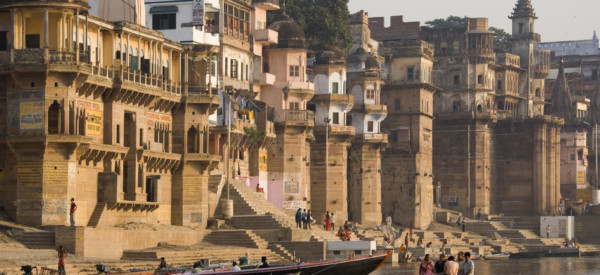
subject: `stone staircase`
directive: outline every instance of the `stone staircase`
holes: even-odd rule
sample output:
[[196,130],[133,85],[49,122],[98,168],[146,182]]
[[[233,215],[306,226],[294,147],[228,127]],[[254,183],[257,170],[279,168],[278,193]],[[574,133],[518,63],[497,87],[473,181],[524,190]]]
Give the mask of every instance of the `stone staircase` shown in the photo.
[[268,247],[268,242],[258,236],[254,234],[249,230],[217,230],[219,231],[214,231],[204,237],[203,242],[207,242],[218,245],[223,246],[234,246],[265,249]]
[[17,240],[27,247],[31,249],[55,249],[55,233],[52,231],[25,231],[15,238]]
[[90,218],[88,222],[87,226],[90,227],[96,228],[98,225],[103,212],[104,212],[105,209],[107,204],[106,202],[98,202],[94,209]]
[[[234,202],[234,217],[228,221],[229,224],[239,229],[290,229],[296,232],[300,231],[307,232],[311,232],[308,240],[315,241],[340,241],[333,232],[324,230],[321,225],[314,225],[311,230],[306,230],[296,229],[295,218],[277,207],[264,198],[264,194],[255,192],[242,182],[233,179],[230,183],[230,197]],[[221,198],[226,198],[225,186]],[[217,213],[220,213],[220,204],[217,208]]]

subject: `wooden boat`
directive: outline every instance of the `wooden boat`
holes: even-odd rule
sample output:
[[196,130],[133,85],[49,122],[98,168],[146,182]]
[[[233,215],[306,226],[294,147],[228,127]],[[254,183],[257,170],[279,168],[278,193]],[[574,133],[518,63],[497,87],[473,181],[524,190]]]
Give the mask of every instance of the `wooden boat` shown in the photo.
[[515,253],[510,253],[510,254],[509,258],[512,259],[531,258],[540,258],[546,256],[546,254],[549,252],[546,250],[542,250],[540,251],[523,252]]
[[495,254],[485,255],[484,258],[486,260],[505,260],[509,259],[510,255],[509,253],[502,253],[500,254]]
[[546,256],[549,257],[580,257],[581,253],[579,248],[557,248],[549,251]]
[[[219,270],[214,270],[197,273],[185,273],[192,275],[239,275],[243,274],[262,275],[287,275],[291,274],[300,275],[311,275],[315,274],[324,275],[336,275],[340,274],[355,275],[367,275],[381,267],[391,255],[392,251],[386,253],[357,258],[338,260],[331,260],[305,263],[297,265],[281,266],[267,268],[247,269],[236,271],[230,270],[231,268]],[[121,273],[131,275],[145,275],[164,274],[159,271],[150,273],[147,271],[138,273]],[[172,275],[177,273],[168,273]]]

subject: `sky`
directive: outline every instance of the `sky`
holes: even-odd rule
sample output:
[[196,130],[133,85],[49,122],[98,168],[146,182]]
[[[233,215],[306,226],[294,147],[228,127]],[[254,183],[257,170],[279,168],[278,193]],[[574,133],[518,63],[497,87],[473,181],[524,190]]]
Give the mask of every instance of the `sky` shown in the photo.
[[[489,25],[504,29],[510,33],[512,29],[511,21],[508,17],[512,12],[517,0],[349,0],[349,9],[352,14],[362,9],[369,13],[369,17],[385,17],[386,26],[390,23],[389,16],[404,15],[404,22],[420,21],[422,26],[427,21],[438,18],[445,18],[449,15],[475,17],[489,17]],[[600,32],[600,0],[531,0],[532,4],[539,19],[536,21],[535,32],[541,33],[542,42],[591,39],[595,30]]]

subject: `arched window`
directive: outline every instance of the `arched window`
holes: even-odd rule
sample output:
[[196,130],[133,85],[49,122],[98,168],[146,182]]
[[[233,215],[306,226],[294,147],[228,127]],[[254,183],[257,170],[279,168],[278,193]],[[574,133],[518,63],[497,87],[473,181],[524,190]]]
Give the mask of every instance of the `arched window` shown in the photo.
[[48,114],[48,134],[59,134],[60,128],[60,104],[55,100],[51,106],[49,107]]
[[198,131],[195,127],[191,127],[188,131],[187,136],[187,152],[190,153],[198,153],[197,143]]
[[537,88],[535,91],[535,97],[541,97],[541,92],[540,88]]
[[461,108],[460,105],[460,101],[454,101],[453,104],[453,112],[460,112]]
[[483,110],[482,109],[482,105],[480,104],[477,105],[477,110],[478,112],[482,112]]

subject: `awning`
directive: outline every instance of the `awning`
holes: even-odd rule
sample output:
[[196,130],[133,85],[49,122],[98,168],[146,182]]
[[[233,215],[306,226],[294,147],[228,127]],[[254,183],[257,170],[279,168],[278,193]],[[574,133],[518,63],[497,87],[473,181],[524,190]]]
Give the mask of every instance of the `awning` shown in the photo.
[[217,7],[211,6],[213,5],[209,3],[208,2],[205,6],[205,12],[213,12],[217,13],[221,10]]
[[150,14],[165,13],[177,13],[178,11],[178,7],[176,6],[155,6],[157,7],[152,7],[149,12]]

